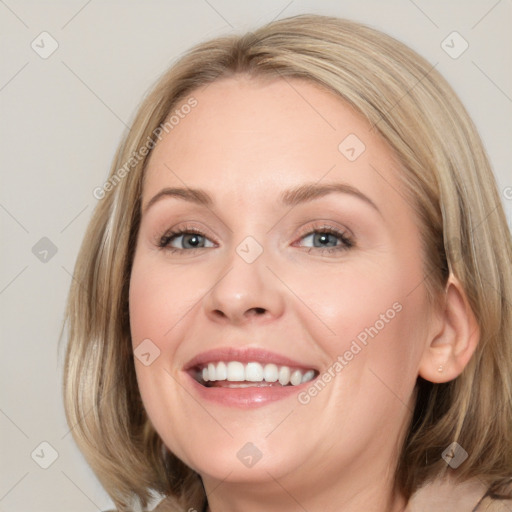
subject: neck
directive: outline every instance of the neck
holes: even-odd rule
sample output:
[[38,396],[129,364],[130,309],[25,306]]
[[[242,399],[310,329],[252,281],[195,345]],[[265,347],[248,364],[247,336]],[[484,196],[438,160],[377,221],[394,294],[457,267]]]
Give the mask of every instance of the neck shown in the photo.
[[354,475],[344,475],[329,479],[324,478],[320,481],[313,482],[310,477],[312,473],[302,470],[302,480],[297,481],[297,474],[276,478],[267,473],[270,479],[256,483],[230,482],[203,477],[203,481],[208,498],[208,506],[205,512],[232,512],[242,510],[246,512],[290,512],[300,510],[330,512],[395,512],[405,512],[407,503],[404,497],[394,490],[392,479],[386,477],[387,470],[379,478],[372,474],[368,474],[358,482]]

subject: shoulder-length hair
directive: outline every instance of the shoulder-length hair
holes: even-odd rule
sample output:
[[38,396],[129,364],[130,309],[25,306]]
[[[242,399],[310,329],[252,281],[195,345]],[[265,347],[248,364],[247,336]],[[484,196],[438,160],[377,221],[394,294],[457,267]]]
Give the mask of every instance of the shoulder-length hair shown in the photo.
[[455,93],[434,67],[403,44],[376,30],[352,21],[317,15],[301,15],[276,21],[244,35],[220,37],[195,46],[166,72],[141,104],[129,133],[119,146],[108,180],[94,192],[98,203],[79,252],[69,296],[65,323],[68,333],[63,392],[66,414],[74,439],[119,510],[130,510],[134,503],[146,508],[152,490],[167,495],[177,511],[204,502],[205,496],[199,475],[166,450],[147,416],[137,387],[128,316],[128,291],[133,254],[140,221],[141,196],[145,165],[159,134],[172,128],[172,109],[183,102],[194,105],[193,91],[218,79],[242,73],[257,78],[305,79],[332,91],[366,118],[370,127],[384,139],[401,163],[400,177],[419,218],[424,251],[425,285],[432,301],[438,300],[451,273],[461,282],[480,327],[481,336],[476,351],[461,375],[449,383],[433,384],[418,377],[416,405],[396,470],[396,484],[407,498],[425,483],[443,474],[448,468],[440,454],[455,440],[468,452],[468,458],[455,472],[461,481],[477,476],[496,492],[512,475],[512,242],[501,201],[485,150],[472,121]]

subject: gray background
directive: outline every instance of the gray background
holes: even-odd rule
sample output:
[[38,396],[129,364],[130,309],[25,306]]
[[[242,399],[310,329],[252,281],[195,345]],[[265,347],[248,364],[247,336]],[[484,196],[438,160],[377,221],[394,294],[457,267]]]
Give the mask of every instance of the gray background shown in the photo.
[[[508,219],[512,219],[512,76],[510,62],[512,42],[512,0],[441,1],[413,0],[280,1],[236,2],[232,0],[154,1],[0,1],[0,29],[2,64],[0,72],[1,165],[0,220],[2,239],[0,282],[1,332],[0,431],[1,445],[0,512],[27,512],[60,511],[91,512],[110,507],[110,501],[75,446],[64,417],[61,395],[63,355],[56,350],[65,302],[79,245],[97,200],[92,195],[93,189],[104,182],[118,143],[127,130],[140,99],[160,74],[193,43],[228,32],[250,30],[272,19],[310,11],[363,21],[400,39],[432,62],[458,92],[478,127],[494,167]],[[458,59],[448,55],[440,44],[455,30],[470,44]],[[39,35],[46,30],[59,46],[49,57],[52,39]],[[452,53],[460,52],[462,40],[451,38]]]

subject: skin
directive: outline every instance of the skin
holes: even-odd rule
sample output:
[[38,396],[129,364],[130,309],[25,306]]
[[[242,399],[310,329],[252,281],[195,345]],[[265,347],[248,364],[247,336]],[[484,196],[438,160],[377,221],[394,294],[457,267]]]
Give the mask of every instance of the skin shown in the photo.
[[[211,511],[386,511],[403,511],[407,502],[393,487],[393,471],[414,403],[414,387],[418,374],[440,383],[456,377],[467,363],[476,344],[475,326],[462,291],[454,279],[447,286],[446,300],[437,308],[428,308],[421,253],[420,228],[414,209],[404,199],[398,179],[399,166],[391,151],[362,118],[332,93],[301,79],[260,81],[242,75],[217,81],[193,93],[199,104],[155,146],[147,168],[143,190],[143,209],[162,188],[175,186],[205,189],[215,202],[209,208],[168,196],[154,203],[142,216],[130,283],[130,322],[134,349],[147,337],[160,349],[160,356],[148,367],[136,360],[137,377],[146,412],[167,447],[203,477]],[[294,397],[248,410],[193,399],[182,368],[194,356],[209,349],[226,346],[261,347],[301,360],[325,371],[350,348],[352,341],[398,302],[402,310],[305,406]],[[279,205],[280,192],[307,183],[347,183],[372,200],[380,211],[351,194],[333,193],[293,207]],[[183,251],[174,253],[158,247],[159,239],[171,228],[197,227],[204,235],[204,248],[190,249],[183,237],[171,243]],[[326,224],[352,237],[353,247],[330,253],[310,235]],[[367,148],[355,161],[349,161],[337,146],[350,134],[356,134]],[[263,253],[250,265],[239,256],[235,248],[249,235],[263,247]],[[254,443],[263,457],[248,469],[236,455],[247,442]],[[332,234],[328,243],[343,247],[343,242]]]

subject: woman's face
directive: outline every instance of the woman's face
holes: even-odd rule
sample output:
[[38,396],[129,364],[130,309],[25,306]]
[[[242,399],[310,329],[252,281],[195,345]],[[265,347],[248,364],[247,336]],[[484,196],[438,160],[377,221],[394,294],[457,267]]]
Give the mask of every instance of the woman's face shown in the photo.
[[391,152],[365,121],[337,97],[315,85],[298,79],[264,81],[239,77],[223,79],[193,93],[198,105],[188,110],[156,146],[150,158],[143,190],[143,212],[130,282],[130,319],[138,383],[147,413],[166,446],[207,481],[244,482],[278,480],[284,487],[317,481],[327,485],[330,479],[389,476],[390,461],[396,456],[412,410],[419,363],[432,328],[425,289],[419,230],[413,207],[406,201],[397,176],[399,170]]

